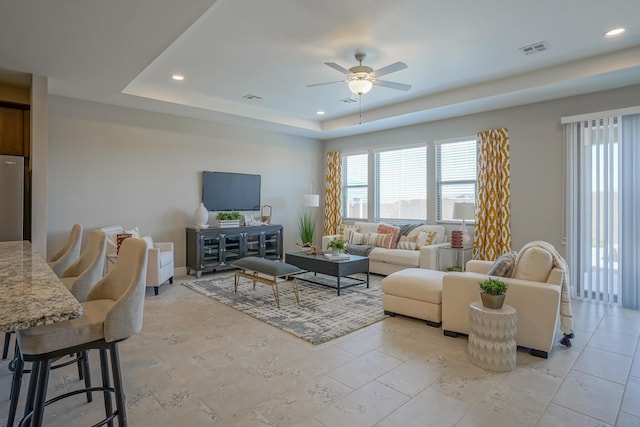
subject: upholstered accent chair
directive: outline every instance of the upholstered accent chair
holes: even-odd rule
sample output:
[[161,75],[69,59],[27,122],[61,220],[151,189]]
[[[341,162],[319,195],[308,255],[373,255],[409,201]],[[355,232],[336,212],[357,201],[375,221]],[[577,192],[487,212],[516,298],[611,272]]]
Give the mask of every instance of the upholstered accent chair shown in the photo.
[[[519,262],[513,267],[513,271],[506,273],[508,277],[497,277],[508,284],[505,303],[515,308],[517,312],[517,330],[515,339],[518,346],[530,349],[532,355],[547,358],[553,347],[555,334],[558,329],[561,297],[561,290],[564,274],[562,270],[554,266],[552,255],[541,248],[531,248],[519,256]],[[470,260],[466,266],[466,273],[447,273],[443,278],[442,301],[442,327],[445,335],[454,336],[460,333],[468,335],[470,331],[468,316],[470,303],[480,299],[479,282],[486,280],[489,276],[490,269],[496,270],[496,262],[481,260]]]
[[128,233],[135,237],[142,238],[147,243],[148,249],[148,263],[146,285],[148,287],[153,287],[155,295],[158,295],[160,286],[166,283],[173,284],[174,270],[174,246],[173,242],[154,242],[153,238],[149,235],[141,236],[137,227],[127,230],[119,225],[114,226],[110,226],[99,228],[107,234],[107,253],[105,261],[105,271],[108,271],[112,261],[117,257],[117,235],[121,233]]
[[72,228],[68,239],[64,246],[50,258],[48,264],[59,277],[61,277],[66,268],[70,266],[78,257],[80,253],[83,229],[82,225],[78,224],[74,224]]

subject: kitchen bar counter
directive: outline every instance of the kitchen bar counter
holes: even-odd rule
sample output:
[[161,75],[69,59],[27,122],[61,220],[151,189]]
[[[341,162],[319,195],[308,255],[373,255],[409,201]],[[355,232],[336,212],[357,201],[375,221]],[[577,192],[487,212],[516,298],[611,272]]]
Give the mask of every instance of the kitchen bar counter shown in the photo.
[[35,326],[59,322],[81,317],[83,314],[82,307],[49,266],[45,260],[34,250],[29,241],[15,241],[13,242],[0,242],[0,332],[25,329]]

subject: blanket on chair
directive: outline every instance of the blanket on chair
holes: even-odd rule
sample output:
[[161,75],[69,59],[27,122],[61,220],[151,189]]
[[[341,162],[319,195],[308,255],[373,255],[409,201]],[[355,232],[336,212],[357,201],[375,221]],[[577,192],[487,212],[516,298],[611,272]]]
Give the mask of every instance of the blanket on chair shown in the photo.
[[554,267],[559,269],[563,272],[561,287],[560,323],[560,330],[567,336],[573,337],[572,329],[573,325],[570,290],[569,289],[569,270],[566,262],[551,244],[545,241],[532,241],[525,245],[518,253],[516,260],[516,267],[518,264],[521,256],[527,248],[537,247],[547,251],[552,255]]

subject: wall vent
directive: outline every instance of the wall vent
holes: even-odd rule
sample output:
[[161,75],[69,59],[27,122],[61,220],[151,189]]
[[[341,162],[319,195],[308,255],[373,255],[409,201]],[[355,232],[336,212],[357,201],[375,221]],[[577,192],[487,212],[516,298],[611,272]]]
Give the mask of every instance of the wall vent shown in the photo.
[[348,98],[340,99],[339,102],[348,103],[346,104],[354,103],[358,102],[358,100],[350,97]]
[[258,100],[263,99],[261,98],[263,97],[252,94],[248,94],[243,96],[244,99],[253,100]]
[[519,49],[523,54],[528,55],[529,55],[545,51],[549,49],[550,47],[548,43],[549,42],[543,41],[541,42],[540,42],[521,47]]

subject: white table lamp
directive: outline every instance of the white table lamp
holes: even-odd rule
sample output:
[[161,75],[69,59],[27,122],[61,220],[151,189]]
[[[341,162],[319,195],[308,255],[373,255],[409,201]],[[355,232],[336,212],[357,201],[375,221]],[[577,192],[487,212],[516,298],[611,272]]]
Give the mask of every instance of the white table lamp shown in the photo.
[[454,202],[452,219],[458,219],[463,221],[459,230],[463,232],[463,245],[468,245],[471,241],[471,237],[468,232],[465,222],[465,220],[475,220],[475,207],[474,203],[468,202],[459,202],[455,203]]

